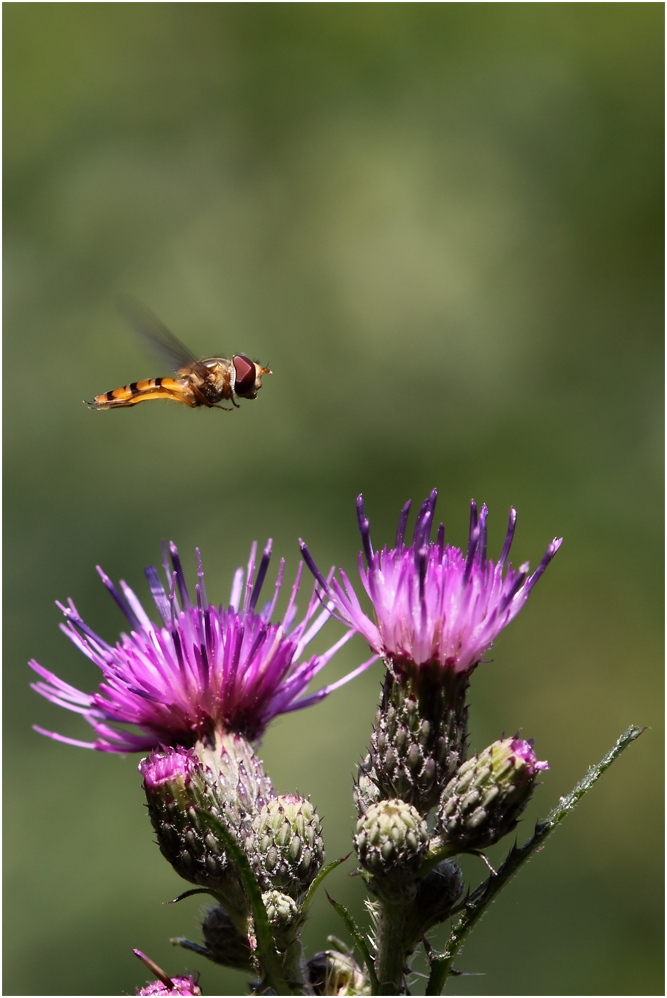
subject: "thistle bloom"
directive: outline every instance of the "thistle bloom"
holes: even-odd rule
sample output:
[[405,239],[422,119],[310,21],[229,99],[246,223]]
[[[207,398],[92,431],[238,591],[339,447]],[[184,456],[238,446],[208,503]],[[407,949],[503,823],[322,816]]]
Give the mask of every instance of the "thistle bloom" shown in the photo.
[[198,985],[199,974],[184,976],[176,976],[170,977],[156,964],[152,960],[139,950],[135,948],[134,953],[156,977],[156,981],[148,984],[143,989],[136,989],[135,994],[139,996],[157,995],[162,996],[200,996],[202,992]]
[[[297,593],[303,568],[300,564],[287,609],[281,623],[271,623],[282,582],[285,561],[281,560],[274,596],[260,610],[256,609],[272,551],[269,540],[255,577],[256,543],[252,547],[245,580],[243,569],[236,570],[228,608],[208,604],[199,554],[195,604],[191,601],[176,547],[170,544],[171,572],[164,551],[165,589],[154,566],[145,571],[162,624],[151,621],[133,591],[121,580],[119,592],[108,577],[97,567],[103,582],[130,623],[130,635],[123,633],[114,647],[106,643],[85,624],[71,600],[61,608],[68,622],[60,627],[78,649],[103,671],[99,691],[87,694],[67,684],[34,660],[29,665],[46,681],[33,684],[33,688],[52,702],[83,715],[97,735],[94,742],[83,742],[38,728],[39,732],[62,742],[109,752],[143,751],[168,745],[192,745],[198,740],[232,732],[251,740],[258,738],[274,716],[311,705],[368,667],[374,657],[340,680],[310,695],[304,695],[307,686],[354,632],[348,632],[324,653],[301,660],[307,646],[330,617],[330,606],[323,606],[316,584],[303,619],[295,625]],[[139,733],[125,730],[124,725],[137,726]]]
[[365,516],[362,495],[357,498],[358,520],[367,567],[359,553],[359,571],[363,585],[373,605],[374,621],[365,614],[345,572],[340,568],[341,581],[324,579],[303,542],[301,548],[306,562],[343,622],[359,631],[376,653],[394,664],[436,665],[457,674],[471,671],[482,659],[499,633],[521,610],[531,590],[559,548],[562,539],[553,539],[535,572],[530,576],[527,562],[514,571],[508,559],[516,524],[516,511],[512,507],[502,553],[497,563],[487,558],[487,506],[483,505],[478,518],[476,503],[472,502],[467,553],[444,543],[444,526],[440,524],[435,543],[430,540],[437,493],[435,488],[419,510],[411,546],[405,544],[405,531],[411,502],[407,502],[400,516],[395,548],[375,552],[371,544],[369,522]]

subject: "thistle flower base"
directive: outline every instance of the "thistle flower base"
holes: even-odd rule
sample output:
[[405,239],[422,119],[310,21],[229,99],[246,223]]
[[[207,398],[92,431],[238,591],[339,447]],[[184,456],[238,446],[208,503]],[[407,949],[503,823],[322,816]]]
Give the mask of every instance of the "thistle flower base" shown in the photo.
[[[383,798],[398,798],[414,806],[424,816],[437,804],[441,789],[455,773],[466,757],[468,707],[464,703],[469,682],[468,675],[444,671],[437,664],[430,668],[422,666],[412,673],[404,672],[394,662],[389,662],[370,745],[372,776]],[[369,774],[364,770],[363,778],[367,782]]]

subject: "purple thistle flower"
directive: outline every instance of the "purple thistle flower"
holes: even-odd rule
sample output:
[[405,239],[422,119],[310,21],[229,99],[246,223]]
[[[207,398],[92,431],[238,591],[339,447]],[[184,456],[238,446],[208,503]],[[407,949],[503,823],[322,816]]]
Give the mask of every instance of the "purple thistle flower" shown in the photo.
[[548,762],[544,761],[538,761],[533,748],[534,739],[525,740],[519,739],[518,733],[512,740],[509,746],[510,751],[516,759],[514,765],[524,764],[531,776],[538,771],[543,771],[550,768]]
[[[283,579],[284,558],[281,562],[273,597],[258,612],[257,605],[272,553],[269,539],[255,578],[256,543],[252,546],[246,577],[240,567],[235,573],[229,607],[208,604],[198,548],[198,579],[195,605],[190,599],[177,549],[170,544],[171,572],[164,549],[164,565],[168,583],[165,589],[154,566],[145,571],[162,623],[157,625],[150,620],[133,591],[121,580],[120,593],[98,566],[100,577],[131,625],[130,635],[123,633],[115,646],[109,645],[86,625],[70,599],[67,607],[59,605],[68,621],[60,629],[104,674],[98,691],[87,695],[66,683],[32,659],[30,666],[46,681],[33,684],[33,688],[52,702],[83,715],[98,735],[93,743],[73,739],[36,727],[40,733],[70,744],[110,752],[144,751],[163,745],[191,745],[216,733],[236,732],[251,740],[258,738],[274,716],[314,704],[364,670],[376,656],[340,680],[304,697],[308,684],[352,635],[352,630],[322,654],[299,661],[309,643],[329,619],[332,608],[324,606],[316,584],[302,621],[294,625],[297,609],[295,602],[302,572],[301,563],[282,623],[271,622]],[[128,731],[118,725],[135,725],[141,733]]]
[[161,752],[156,750],[147,758],[142,759],[139,767],[139,771],[143,777],[147,789],[152,791],[180,780],[185,787],[191,782],[193,769],[198,766],[198,759],[193,748],[188,749],[168,747]]
[[161,980],[147,984],[144,988],[136,989],[136,996],[172,996],[198,996],[202,994],[201,990],[196,983],[194,978],[189,975],[187,976],[175,976],[169,979],[167,984]]
[[341,580],[323,578],[303,541],[299,543],[305,560],[342,621],[362,634],[376,653],[396,665],[435,665],[458,674],[471,671],[482,659],[499,633],[521,610],[529,594],[560,546],[562,539],[553,539],[535,572],[531,576],[526,562],[515,571],[507,560],[515,531],[516,511],[512,507],[502,553],[497,563],[487,558],[487,506],[483,505],[478,518],[476,503],[472,502],[467,553],[444,543],[444,526],[440,524],[435,543],[430,540],[437,493],[435,488],[419,510],[411,546],[405,545],[405,531],[411,502],[407,502],[400,516],[395,548],[375,552],[371,544],[369,522],[365,516],[362,495],[357,498],[357,513],[367,568],[359,552],[359,569],[362,582],[373,606],[375,621],[364,613],[345,571],[340,569]]
[[198,985],[199,973],[194,977],[190,975],[169,977],[158,965],[138,949],[133,949],[135,954],[155,976],[157,981],[147,984],[143,989],[136,989],[135,994],[139,996],[157,995],[162,996],[200,996],[202,992]]

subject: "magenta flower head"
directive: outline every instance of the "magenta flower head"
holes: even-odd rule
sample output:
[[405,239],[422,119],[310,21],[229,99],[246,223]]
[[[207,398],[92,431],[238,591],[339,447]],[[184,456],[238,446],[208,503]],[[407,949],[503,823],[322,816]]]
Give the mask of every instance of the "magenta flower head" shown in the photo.
[[252,547],[247,573],[236,570],[228,607],[208,604],[198,550],[198,580],[195,601],[191,600],[176,547],[170,544],[171,570],[164,551],[165,588],[154,566],[145,571],[161,621],[158,625],[150,619],[133,591],[122,581],[119,592],[108,577],[98,568],[101,579],[126,617],[132,630],[113,645],[108,644],[83,621],[71,599],[62,609],[67,621],[60,629],[103,672],[99,690],[90,694],[77,690],[33,660],[29,664],[43,679],[32,687],[52,702],[83,715],[97,735],[93,742],[83,742],[37,728],[43,734],[60,741],[108,752],[143,751],[169,745],[188,746],[236,733],[251,741],[259,737],[274,716],[314,704],[367,667],[372,658],[344,678],[310,695],[304,694],[308,685],[352,635],[348,632],[324,653],[303,658],[308,645],[330,617],[330,609],[316,584],[302,620],[295,625],[297,593],[303,569],[300,565],[285,615],[280,623],[271,622],[283,579],[284,559],[281,563],[273,597],[259,610],[258,605],[272,550],[269,540],[255,576],[256,543]]
[[356,503],[363,550],[359,557],[360,578],[373,607],[373,616],[366,615],[345,572],[340,568],[340,579],[323,577],[302,541],[300,550],[340,620],[363,635],[374,652],[384,659],[387,671],[368,756],[360,768],[356,802],[362,815],[373,800],[400,798],[425,816],[434,805],[442,788],[466,758],[468,706],[465,702],[470,675],[491,647],[499,632],[520,612],[530,592],[560,546],[561,539],[554,539],[532,576],[526,563],[514,570],[508,560],[516,523],[516,512],[512,508],[503,550],[497,563],[487,558],[486,505],[478,515],[476,504],[472,502],[467,552],[445,543],[443,524],[438,529],[435,542],[431,540],[437,491],[433,490],[422,506],[416,520],[412,544],[406,544],[405,537],[410,501],[402,509],[394,548],[374,551],[361,495]]
[[134,953],[154,975],[158,979],[141,989],[136,989],[135,994],[139,996],[200,996],[202,992],[198,985],[199,973],[194,977],[190,975],[169,977],[164,971],[140,950],[135,949]]
[[501,630],[519,613],[534,586],[560,546],[562,539],[554,539],[532,576],[526,562],[516,570],[507,562],[516,526],[516,512],[512,507],[502,554],[496,563],[487,558],[487,506],[483,505],[478,518],[476,503],[472,502],[467,553],[444,543],[444,527],[440,523],[435,543],[431,539],[437,493],[435,488],[419,510],[411,546],[404,542],[410,502],[405,503],[399,522],[395,548],[375,552],[371,543],[369,523],[365,515],[362,496],[357,498],[357,513],[367,568],[359,553],[359,569],[363,585],[373,605],[374,620],[364,613],[346,573],[340,569],[341,581],[324,579],[302,541],[301,547],[305,560],[344,623],[360,632],[374,651],[397,669],[435,665],[458,674],[471,671],[480,662]]

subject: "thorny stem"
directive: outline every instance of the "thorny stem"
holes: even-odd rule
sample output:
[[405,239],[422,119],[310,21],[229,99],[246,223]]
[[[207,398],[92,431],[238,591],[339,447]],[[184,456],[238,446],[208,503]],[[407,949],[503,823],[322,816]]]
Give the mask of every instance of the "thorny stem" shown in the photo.
[[453,929],[443,953],[431,959],[431,972],[426,991],[426,995],[440,995],[448,977],[452,972],[452,964],[463,943],[490,904],[535,851],[542,846],[543,842],[628,745],[646,729],[631,725],[621,736],[599,764],[590,768],[585,776],[566,797],[561,798],[557,806],[552,810],[544,821],[537,824],[534,835],[524,846],[512,848],[495,876],[491,876],[474,891],[462,905],[463,913]]

